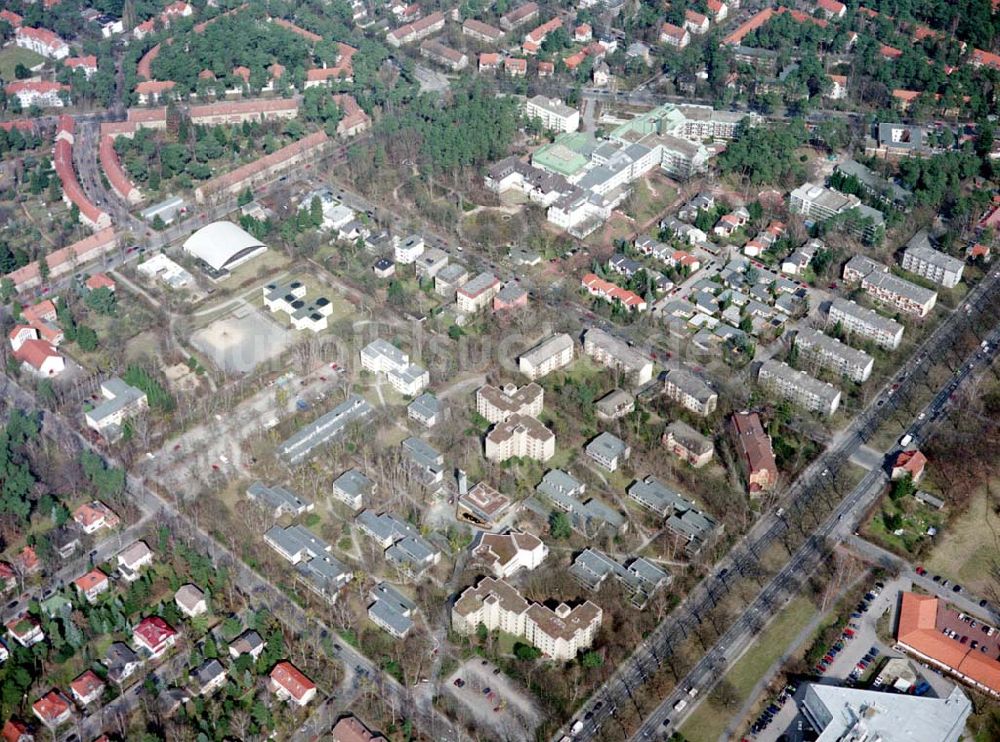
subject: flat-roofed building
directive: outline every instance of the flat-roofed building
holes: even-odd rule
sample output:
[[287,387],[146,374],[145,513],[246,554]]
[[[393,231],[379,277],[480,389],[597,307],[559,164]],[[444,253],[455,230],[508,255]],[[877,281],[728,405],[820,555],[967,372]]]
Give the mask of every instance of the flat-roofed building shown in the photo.
[[356,511],[361,510],[366,499],[372,497],[375,491],[375,484],[357,468],[350,468],[334,480],[332,490],[334,497]]
[[467,268],[459,263],[452,262],[442,268],[434,275],[435,292],[440,295],[450,299],[455,298],[457,290],[469,280],[469,274]]
[[104,399],[85,413],[85,420],[88,426],[110,440],[117,439],[121,434],[121,427],[125,420],[136,415],[148,407],[146,393],[141,390],[126,383],[118,377],[113,377],[101,383],[101,392]]
[[315,535],[303,525],[294,524],[283,528],[277,525],[268,530],[264,536],[265,543],[293,565],[322,556],[331,550],[331,546]]
[[525,110],[527,118],[536,118],[540,120],[544,128],[558,132],[575,132],[579,127],[580,115],[578,110],[564,104],[561,100],[540,95],[536,95],[526,101]]
[[516,532],[501,534],[483,532],[478,537],[471,550],[472,556],[489,567],[497,579],[507,579],[522,569],[529,571],[538,567],[548,554],[548,549],[540,539],[531,534]]
[[429,374],[424,368],[410,363],[409,356],[385,340],[377,339],[361,350],[361,363],[363,368],[374,374],[384,374],[394,389],[407,396],[417,396],[429,383]]
[[714,446],[711,440],[681,420],[676,420],[668,424],[663,435],[663,443],[673,455],[687,462],[695,468],[699,468],[711,461],[714,453]]
[[619,338],[598,328],[593,328],[586,331],[584,338],[584,350],[586,354],[604,366],[622,371],[629,376],[630,381],[638,386],[647,383],[652,377],[653,361]]
[[568,572],[589,591],[597,590],[609,576],[613,576],[632,593],[632,604],[638,608],[644,607],[651,595],[671,582],[670,575],[645,558],[639,558],[624,566],[609,557],[604,553],[595,549],[588,548],[576,556]]
[[868,353],[851,347],[817,330],[810,328],[803,328],[796,333],[793,346],[798,349],[800,357],[814,361],[819,365],[859,383],[866,381],[871,376],[874,360]]
[[549,460],[555,453],[555,434],[537,419],[524,415],[515,414],[494,426],[485,436],[485,456],[489,461],[502,462],[512,458],[529,458],[543,462]]
[[854,302],[839,298],[834,298],[831,304],[828,317],[828,325],[835,327],[839,326],[846,333],[872,342],[879,346],[893,350],[899,347],[905,327],[895,320],[884,317],[875,311],[861,306]]
[[280,485],[268,486],[258,480],[249,486],[246,491],[247,498],[270,510],[274,518],[278,518],[285,514],[296,516],[314,510],[314,504],[288,489]]
[[945,254],[933,248],[925,230],[921,230],[908,242],[903,254],[901,264],[903,269],[948,288],[954,288],[961,280],[964,268],[963,261]]
[[498,490],[484,482],[479,482],[464,494],[460,493],[456,503],[458,518],[478,528],[494,529],[517,509],[512,507],[511,497],[501,494]]
[[833,414],[839,406],[841,398],[841,391],[830,384],[818,380],[802,371],[791,368],[788,364],[770,359],[763,362],[758,373],[758,382],[763,388],[808,410],[821,413],[828,416]]
[[414,262],[415,272],[419,279],[429,280],[434,278],[440,270],[447,266],[449,259],[448,254],[439,248],[432,248],[423,252]]
[[417,609],[416,604],[388,582],[382,582],[373,587],[368,598],[374,602],[368,607],[368,618],[378,626],[396,638],[401,639],[405,638],[415,625],[413,617]]
[[328,413],[302,428],[282,443],[278,448],[278,453],[288,464],[293,465],[301,463],[318,447],[336,439],[353,423],[359,423],[373,412],[371,405],[359,395],[352,395]]
[[544,398],[544,391],[542,387],[533,382],[519,388],[513,384],[505,384],[501,389],[489,384],[479,388],[476,393],[477,413],[491,423],[501,423],[513,415],[521,415],[536,417],[542,413]]
[[628,496],[641,505],[665,518],[665,526],[679,539],[685,543],[685,553],[691,557],[696,556],[704,545],[716,534],[722,531],[721,525],[713,518],[696,507],[694,503],[681,495],[652,476],[648,476],[641,480],[635,481],[628,489]]
[[684,368],[676,366],[667,369],[662,376],[664,387],[664,393],[666,397],[698,415],[705,417],[713,413],[717,407],[718,395],[703,379]]
[[519,370],[533,381],[545,376],[553,371],[568,365],[574,360],[574,344],[572,339],[567,333],[560,333],[549,338],[523,354],[519,358]]
[[408,418],[414,420],[428,428],[433,427],[439,422],[442,416],[442,405],[439,399],[432,394],[425,392],[410,403],[407,407],[407,414]]
[[537,603],[530,603],[515,589],[505,581],[487,577],[482,579],[476,586],[467,588],[452,607],[452,626],[455,631],[464,635],[473,635],[481,623],[490,631],[498,629],[522,638],[554,660],[565,661],[573,659],[578,652],[591,646],[603,619],[602,609],[589,600],[573,608],[562,602],[554,610]]
[[456,289],[457,308],[464,313],[471,314],[487,307],[496,295],[500,287],[500,282],[495,275],[489,272],[482,272]]
[[630,394],[619,389],[614,389],[595,403],[595,407],[598,417],[607,420],[611,420],[618,419],[627,415],[635,409],[635,398]]
[[585,447],[586,454],[603,468],[613,472],[619,469],[630,456],[631,450],[628,444],[613,434],[606,431],[601,433],[589,442]]

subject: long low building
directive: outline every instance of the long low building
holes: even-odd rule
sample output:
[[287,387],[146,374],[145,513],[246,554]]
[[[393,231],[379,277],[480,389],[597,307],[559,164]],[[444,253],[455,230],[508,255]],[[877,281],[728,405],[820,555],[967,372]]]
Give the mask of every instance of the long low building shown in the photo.
[[111,218],[109,214],[96,206],[87,196],[78,179],[73,159],[75,121],[71,116],[63,115],[59,119],[54,148],[53,161],[54,169],[62,184],[63,200],[70,206],[76,206],[79,213],[79,220],[94,230],[101,230],[111,226]]
[[961,280],[964,268],[964,261],[948,255],[935,249],[931,246],[929,236],[925,230],[920,230],[907,244],[902,257],[901,265],[903,269],[948,288],[954,288]]
[[841,400],[840,390],[782,362],[769,359],[763,362],[758,373],[758,382],[763,388],[808,410],[830,415],[836,412]]
[[549,338],[522,354],[519,358],[519,370],[533,381],[543,377],[553,371],[568,365],[574,360],[574,344],[572,339],[567,333],[560,333]]
[[624,341],[598,328],[591,328],[584,334],[584,350],[586,354],[604,366],[622,371],[630,377],[630,381],[637,385],[645,384],[652,379],[653,364],[651,360]]
[[[49,269],[49,278],[54,279],[79,269],[87,263],[95,260],[117,249],[118,245],[118,234],[109,227],[97,233],[51,253],[45,258]],[[40,286],[42,282],[38,261],[34,261],[4,276],[13,282],[16,290],[20,292]]]
[[249,99],[192,106],[189,110],[190,122],[197,125],[241,124],[246,121],[285,120],[298,117],[299,111],[299,104],[297,99]]
[[278,454],[291,465],[300,463],[317,447],[333,440],[343,433],[350,423],[360,422],[373,412],[371,405],[363,398],[355,394],[326,414],[302,428],[278,447]]
[[873,272],[862,279],[861,286],[872,299],[882,304],[892,307],[902,313],[922,318],[928,315],[935,305],[937,298],[937,292],[917,285],[890,273]]
[[900,346],[905,326],[894,320],[884,317],[875,311],[861,306],[854,302],[839,298],[834,298],[831,304],[828,317],[830,325],[840,328],[850,335],[856,336],[882,347],[894,350]]
[[797,332],[794,341],[794,347],[798,349],[800,356],[814,361],[822,366],[859,383],[866,381],[870,376],[873,369],[874,359],[868,353],[851,347],[815,329],[805,328]]
[[289,171],[299,164],[307,160],[315,160],[327,146],[329,138],[324,131],[318,131],[280,149],[223,175],[210,179],[195,189],[196,202],[203,203],[213,197],[235,196],[242,191],[266,181],[281,173]]
[[603,619],[603,610],[589,600],[572,608],[563,602],[553,610],[539,603],[529,603],[518,591],[505,581],[487,577],[463,592],[452,608],[452,625],[456,632],[465,635],[473,635],[481,623],[489,630],[500,630],[520,637],[556,661],[570,661],[578,652],[591,646]]

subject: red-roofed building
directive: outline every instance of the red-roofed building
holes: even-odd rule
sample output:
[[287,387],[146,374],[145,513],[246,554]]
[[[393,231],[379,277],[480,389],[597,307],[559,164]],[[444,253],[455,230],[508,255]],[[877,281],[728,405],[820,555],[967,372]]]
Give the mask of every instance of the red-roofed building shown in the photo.
[[973,243],[967,250],[967,257],[971,260],[981,259],[985,261],[989,260],[991,253],[991,249],[989,246],[979,243]]
[[98,272],[88,277],[85,282],[86,289],[95,290],[101,288],[106,288],[112,292],[116,292],[116,284],[114,280],[109,277],[106,273]]
[[838,0],[817,0],[817,6],[824,14],[828,18],[842,18],[846,12],[846,6]]
[[17,574],[12,566],[6,562],[0,562],[0,591],[7,591],[17,586]]
[[710,25],[708,17],[693,10],[689,9],[685,11],[684,28],[696,35],[702,35],[708,32]]
[[163,655],[176,642],[177,631],[158,616],[151,616],[143,619],[133,630],[133,638],[138,648],[147,650],[154,659]]
[[238,66],[233,68],[232,75],[243,80],[244,84],[249,84],[251,72],[249,68],[245,66]]
[[37,119],[21,119],[17,120],[0,122],[0,129],[9,132],[15,130],[25,133],[34,133],[39,129],[39,125]]
[[337,130],[338,135],[342,137],[352,137],[369,129],[371,125],[371,120],[352,95],[346,94],[338,94],[333,96],[333,100],[341,110],[342,116],[338,123]]
[[64,336],[62,330],[57,324],[57,314],[55,305],[51,299],[47,299],[32,305],[22,307],[22,320],[38,332],[39,337],[57,346],[62,342]]
[[567,69],[571,71],[575,70],[578,67],[586,60],[587,56],[584,51],[579,51],[563,59],[563,61]]
[[56,376],[65,371],[65,360],[48,341],[39,339],[37,331],[34,327],[19,325],[12,330],[10,340],[13,351],[14,358],[21,363],[24,368],[39,377],[48,378]]
[[160,52],[161,48],[161,44],[156,44],[144,54],[137,65],[137,75],[141,78],[148,80],[152,79],[151,65]]
[[47,58],[59,60],[68,56],[70,51],[68,44],[56,34],[48,29],[20,26],[15,32],[15,43],[19,47],[31,50]]
[[289,119],[297,117],[299,113],[298,102],[294,99],[273,98],[269,99],[258,98],[208,104],[190,107],[189,114],[191,122],[198,125],[240,124],[246,121]]
[[139,83],[135,88],[135,92],[138,96],[138,101],[141,106],[149,103],[158,101],[173,89],[177,84],[173,81],[166,81],[148,80]]
[[883,44],[880,47],[880,55],[886,60],[893,60],[902,56],[902,51],[896,48]]
[[73,581],[76,588],[85,598],[89,603],[93,603],[98,596],[108,590],[110,585],[108,578],[103,571],[96,568]]
[[281,18],[271,19],[276,24],[285,28],[314,44],[322,41],[322,36],[309,31],[298,26],[290,21]]
[[62,724],[70,720],[72,716],[72,709],[71,702],[57,690],[53,689],[34,703],[32,708],[35,715],[48,729],[55,729]]
[[976,67],[987,66],[996,69],[1000,69],[1000,55],[990,52],[982,50],[977,48],[972,51],[971,60],[972,65]]
[[98,675],[91,670],[87,670],[70,683],[70,689],[73,696],[81,705],[86,705],[97,701],[103,693],[105,684]]
[[97,72],[98,68],[97,59],[95,55],[87,55],[76,57],[67,57],[64,61],[64,65],[68,68],[75,71],[82,71],[87,79]]
[[478,68],[480,72],[495,71],[500,66],[501,60],[501,55],[497,53],[482,53],[479,55]]
[[16,558],[23,572],[28,574],[36,572],[41,569],[41,562],[35,550],[32,546],[24,546]]
[[581,286],[593,296],[602,298],[609,302],[618,302],[628,310],[641,312],[647,308],[646,301],[636,293],[622,288],[591,273],[587,273],[581,280]]
[[36,105],[42,108],[64,107],[64,95],[68,95],[71,89],[68,85],[50,81],[21,80],[10,83],[4,88],[8,97],[17,97],[22,109],[26,109]]
[[903,592],[900,601],[896,646],[913,655],[935,666],[948,672],[978,689],[995,697],[1000,697],[1000,662],[993,656],[971,648],[971,642],[963,644],[959,639],[946,635],[938,626],[963,626],[960,617],[935,596]]
[[79,506],[73,513],[73,519],[87,535],[92,534],[102,528],[114,528],[119,525],[120,519],[112,510],[101,501],[96,500]]
[[541,45],[547,36],[557,29],[561,28],[563,24],[561,19],[557,18],[553,18],[537,27],[525,35],[524,40],[526,43],[530,42],[536,45]]
[[71,116],[61,116],[57,132],[53,160],[54,168],[62,183],[63,199],[68,205],[74,205],[78,208],[80,221],[95,230],[103,229],[111,226],[111,217],[90,201],[78,180],[73,159],[74,136],[73,131],[75,124]]
[[370,731],[360,720],[353,716],[348,716],[339,720],[330,732],[331,738],[331,742],[385,742],[385,738]]
[[592,38],[592,27],[586,23],[578,25],[574,31],[574,40],[582,43],[590,41]]
[[309,678],[288,661],[283,661],[276,664],[269,675],[269,684],[270,688],[280,700],[289,700],[301,707],[307,705],[315,696],[317,691],[316,686]]
[[773,452],[771,440],[764,430],[757,413],[739,412],[733,414],[731,421],[731,428],[745,473],[747,480],[749,493],[753,496],[773,488],[777,481],[778,471]]
[[339,55],[336,64],[326,67],[308,70],[305,84],[306,88],[323,85],[332,80],[349,82],[353,80],[353,56],[357,53],[357,49],[346,44],[338,42]]
[[718,23],[724,20],[728,15],[728,5],[721,0],[707,0],[706,5],[714,22]]
[[29,731],[27,724],[18,720],[12,719],[8,719],[0,732],[0,738],[5,742],[34,742],[35,738]]
[[[133,184],[121,163],[120,158],[114,144],[116,136],[105,131],[109,124],[102,124],[98,152],[100,165],[111,187],[119,197],[131,204],[139,204],[144,197],[140,189]],[[132,136],[130,131],[128,136]]]
[[891,472],[891,479],[895,481],[909,476],[914,483],[918,482],[923,477],[927,460],[925,455],[917,449],[902,451],[898,453],[892,465]]
[[551,76],[554,72],[554,63],[547,61],[539,61],[537,66],[538,76],[543,77]]
[[690,35],[686,28],[682,28],[669,23],[662,23],[659,38],[660,42],[677,48],[685,48],[690,42]]
[[829,75],[832,85],[827,97],[833,100],[837,100],[845,98],[847,94],[847,85],[848,83],[847,76],[843,75],[833,75]]
[[[93,235],[52,253],[47,258],[51,278],[54,278],[77,269],[83,264],[104,255],[117,247],[117,236],[113,229],[107,228]],[[28,265],[10,273],[6,277],[14,281],[16,289],[20,291],[39,286],[41,282],[37,260]]]
[[5,21],[15,30],[21,27],[23,23],[23,18],[18,14],[6,9],[0,11],[0,20]]
[[522,58],[513,58],[509,57],[504,60],[504,72],[512,77],[524,77],[527,73],[527,60]]
[[443,29],[445,24],[445,17],[442,12],[437,11],[413,23],[409,23],[391,31],[386,36],[386,42],[392,46],[398,48],[404,45],[421,40]]
[[768,22],[774,16],[775,12],[772,8],[765,8],[740,25],[723,39],[722,44],[727,45],[736,46],[740,45],[745,37]]

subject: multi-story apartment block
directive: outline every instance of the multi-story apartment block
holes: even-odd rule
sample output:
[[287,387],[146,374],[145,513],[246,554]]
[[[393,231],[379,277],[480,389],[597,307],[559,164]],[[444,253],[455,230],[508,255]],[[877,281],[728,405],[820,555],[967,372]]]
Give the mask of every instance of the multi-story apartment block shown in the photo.
[[579,127],[580,114],[578,110],[564,104],[561,100],[537,95],[526,100],[525,107],[525,113],[528,118],[536,118],[540,120],[544,128],[559,132],[575,132]]
[[16,46],[27,49],[47,58],[58,60],[68,57],[70,50],[69,45],[55,33],[47,29],[22,26],[15,31],[15,42]]
[[935,305],[937,298],[937,293],[889,273],[872,273],[862,279],[861,286],[872,299],[882,304],[892,307],[902,313],[922,318],[928,315]]
[[884,317],[873,310],[858,305],[854,302],[839,298],[834,298],[829,311],[828,324],[835,327],[839,325],[846,333],[869,340],[882,347],[894,350],[900,345],[905,326],[894,320]]
[[467,55],[434,39],[425,39],[420,46],[420,54],[424,57],[444,66],[455,72],[460,71],[468,66],[468,59]]
[[458,309],[468,314],[474,313],[488,306],[499,290],[500,286],[499,280],[491,272],[483,272],[471,279],[456,290],[456,300]]
[[415,234],[411,235],[404,239],[397,237],[393,237],[394,256],[395,262],[402,265],[413,264],[423,253],[425,249],[425,243],[423,237]]
[[652,476],[648,476],[641,480],[635,481],[628,489],[628,496],[641,505],[665,518],[665,526],[686,543],[684,552],[690,556],[695,556],[709,539],[721,530],[720,524],[713,518],[697,508],[693,502],[687,499]]
[[948,288],[954,288],[961,280],[964,268],[964,261],[947,255],[931,247],[930,241],[926,231],[922,229],[908,242],[903,254],[901,264],[903,269]]
[[542,541],[532,534],[513,532],[502,534],[481,532],[476,543],[471,548],[471,555],[489,567],[497,579],[506,579],[522,569],[529,571],[538,567],[548,554],[548,549]]
[[506,421],[510,417],[514,415],[537,417],[543,409],[544,391],[542,387],[533,382],[519,388],[512,384],[507,384],[500,388],[490,385],[486,385],[478,389],[476,395],[477,413],[491,423],[495,424]]
[[876,273],[884,273],[888,272],[888,267],[883,264],[864,255],[857,254],[851,257],[844,266],[842,274],[844,281],[852,283],[859,283],[867,276]]
[[711,440],[679,419],[668,424],[663,435],[663,443],[672,454],[686,461],[695,468],[699,468],[711,461],[714,451],[714,446]]
[[731,429],[747,479],[749,495],[755,496],[772,489],[777,482],[778,472],[772,448],[771,440],[764,430],[758,414],[747,412],[735,412],[731,420]]
[[683,368],[675,366],[669,369],[663,374],[664,392],[667,397],[698,415],[705,417],[715,411],[718,401],[718,395],[705,381],[693,373]]
[[868,353],[851,347],[815,329],[807,328],[797,332],[793,345],[799,350],[800,356],[814,361],[823,367],[859,383],[866,381],[872,373],[874,360]]
[[789,207],[791,211],[820,220],[825,220],[853,210],[859,219],[856,225],[851,226],[851,230],[868,241],[875,241],[885,230],[884,216],[881,212],[862,203],[858,197],[852,194],[848,195],[824,186],[808,182],[791,191]]
[[763,362],[758,373],[758,383],[764,388],[771,392],[791,401],[808,410],[830,415],[834,413],[840,404],[841,396],[840,390],[830,384],[822,382],[803,372],[792,368],[785,363],[769,359]]
[[416,396],[429,384],[429,373],[421,367],[409,362],[409,356],[383,339],[377,339],[360,351],[362,368],[374,374],[383,374],[387,377],[394,389],[405,395]]
[[452,607],[452,626],[456,632],[466,635],[473,635],[481,623],[489,630],[500,630],[520,637],[556,661],[567,661],[575,657],[578,652],[591,646],[602,621],[603,610],[589,600],[573,608],[563,603],[553,610],[541,604],[528,602],[518,591],[505,581],[487,577],[483,579],[474,587],[467,588]]
[[493,427],[485,437],[485,456],[489,461],[502,462],[514,457],[527,458],[545,462],[555,454],[555,434],[536,418],[515,414]]
[[389,32],[386,36],[386,42],[392,46],[398,48],[404,45],[419,41],[443,29],[445,24],[445,15],[438,10],[417,21],[402,26]]
[[560,333],[544,341],[519,357],[519,370],[533,381],[543,377],[553,371],[568,365],[574,360],[574,344],[572,339],[567,333]]
[[478,41],[489,44],[495,44],[500,42],[504,35],[503,31],[481,21],[474,19],[468,19],[463,23],[462,30],[462,34],[470,37]]
[[607,431],[601,433],[588,443],[585,447],[586,454],[601,466],[609,471],[616,471],[629,458],[631,450],[627,443]]
[[620,370],[627,374],[632,382],[637,385],[645,384],[652,378],[653,362],[624,341],[598,328],[588,329],[584,336],[584,349],[585,353],[599,363],[607,367]]

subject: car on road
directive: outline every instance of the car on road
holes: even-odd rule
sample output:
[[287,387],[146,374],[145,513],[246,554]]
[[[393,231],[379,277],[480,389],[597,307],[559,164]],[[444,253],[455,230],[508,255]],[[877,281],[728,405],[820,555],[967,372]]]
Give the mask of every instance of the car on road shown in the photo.
[[985,608],[989,602],[985,599],[983,599],[978,602],[979,607],[983,607]]
[[456,687],[461,688],[465,685],[465,681],[464,680],[460,678],[456,678],[453,683]]
[[956,584],[952,587],[952,591],[955,593],[959,593],[963,590],[962,589],[961,585],[957,584]]
[[927,573],[926,569],[921,566],[917,566],[919,567],[916,567],[915,572],[919,575],[923,576],[927,574]]

